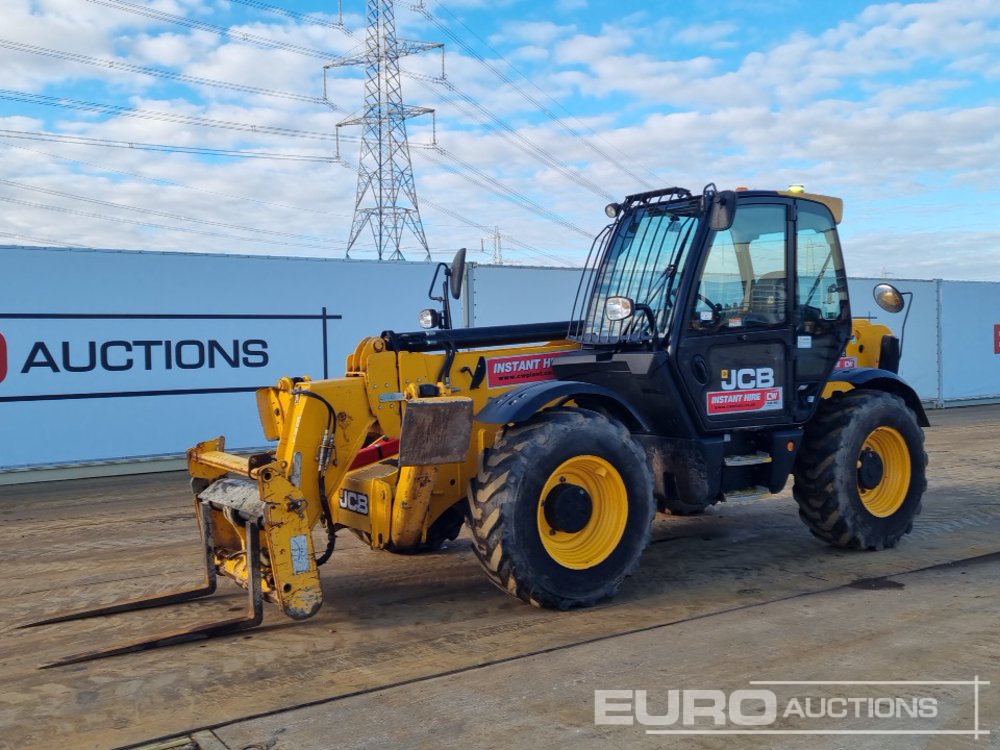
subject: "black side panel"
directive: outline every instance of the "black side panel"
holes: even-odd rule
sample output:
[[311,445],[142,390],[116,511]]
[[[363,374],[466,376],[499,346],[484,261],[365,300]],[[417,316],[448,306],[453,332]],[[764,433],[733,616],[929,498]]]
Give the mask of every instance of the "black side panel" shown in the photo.
[[893,335],[883,335],[881,343],[879,361],[879,368],[893,373],[898,374],[901,354],[899,339]]
[[787,327],[783,330],[737,333],[723,333],[701,336],[687,336],[678,349],[677,364],[678,378],[684,386],[687,402],[705,432],[783,425],[792,422],[789,411],[795,396],[789,356],[791,332]]
[[783,489],[792,470],[803,435],[803,428],[777,430],[769,434],[770,445],[768,451],[772,458],[772,462],[768,465],[770,469],[767,485],[770,492],[775,493],[779,492]]
[[717,499],[721,490],[722,468],[725,444],[722,438],[690,439],[678,439],[655,436],[636,436],[646,451],[653,472],[654,492],[661,510],[677,504],[692,511],[709,505]]
[[561,357],[552,362],[557,377],[594,384],[614,393],[635,412],[641,415],[642,420],[648,427],[647,431],[660,435],[682,438],[695,438],[698,432],[679,390],[677,382],[668,369],[668,355],[665,351],[649,352],[623,352],[615,353],[605,350],[584,350],[579,353]]

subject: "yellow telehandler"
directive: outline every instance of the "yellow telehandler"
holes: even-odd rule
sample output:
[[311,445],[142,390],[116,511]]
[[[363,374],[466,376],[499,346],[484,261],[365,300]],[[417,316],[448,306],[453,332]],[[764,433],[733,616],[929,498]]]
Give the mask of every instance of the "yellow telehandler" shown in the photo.
[[[53,666],[250,628],[260,623],[265,599],[297,621],[315,615],[323,599],[318,567],[329,559],[337,531],[352,531],[373,548],[409,554],[436,548],[468,525],[476,554],[489,579],[505,592],[536,606],[567,608],[590,605],[614,594],[639,563],[656,512],[698,513],[710,505],[780,492],[791,473],[801,518],[814,535],[839,548],[889,548],[911,529],[925,489],[924,412],[916,393],[897,375],[901,344],[887,327],[852,317],[837,228],[843,209],[839,199],[797,191],[719,191],[711,184],[699,195],[675,187],[633,195],[605,209],[612,221],[594,241],[569,322],[452,329],[449,297],[459,299],[464,275],[464,250],[451,265],[439,264],[430,294],[441,307],[421,312],[422,330],[365,338],[348,358],[345,377],[326,380],[290,376],[256,394],[263,432],[275,448],[253,456],[228,454],[222,437],[192,447],[187,457],[206,560],[206,581],[198,588],[40,620],[38,625],[178,602],[211,594],[221,573],[249,592],[246,616],[68,657]],[[876,302],[894,313],[903,308],[903,297],[889,284],[875,288]],[[313,529],[322,523],[327,544],[315,545]]]

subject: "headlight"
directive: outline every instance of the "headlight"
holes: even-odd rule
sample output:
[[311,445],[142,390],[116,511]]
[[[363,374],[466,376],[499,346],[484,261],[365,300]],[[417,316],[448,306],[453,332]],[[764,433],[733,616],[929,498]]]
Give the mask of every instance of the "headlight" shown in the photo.
[[605,309],[606,317],[612,321],[619,321],[624,320],[632,316],[634,312],[634,302],[630,298],[619,296],[607,298]]
[[435,309],[425,309],[420,312],[418,317],[419,325],[424,329],[430,329],[438,327],[440,320],[440,314]]
[[615,203],[610,203],[605,208],[605,212],[608,217],[613,219],[618,217],[620,213],[622,208],[621,204]]

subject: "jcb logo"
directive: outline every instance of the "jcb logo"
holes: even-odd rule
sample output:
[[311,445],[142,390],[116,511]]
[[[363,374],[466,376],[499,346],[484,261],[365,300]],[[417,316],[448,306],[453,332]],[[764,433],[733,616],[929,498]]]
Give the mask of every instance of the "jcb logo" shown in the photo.
[[741,368],[743,369],[721,370],[721,388],[726,391],[770,388],[774,386],[774,372],[772,368]]
[[339,504],[341,508],[363,515],[369,515],[369,499],[367,495],[359,492],[343,489],[340,494]]
[[2,334],[0,334],[0,382],[3,382],[7,375],[8,369],[8,356],[6,340]]

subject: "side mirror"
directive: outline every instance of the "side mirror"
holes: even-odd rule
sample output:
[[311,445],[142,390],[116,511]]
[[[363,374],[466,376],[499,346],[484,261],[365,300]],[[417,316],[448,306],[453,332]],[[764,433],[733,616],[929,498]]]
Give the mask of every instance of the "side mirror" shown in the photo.
[[713,197],[709,220],[711,229],[717,231],[725,231],[731,228],[734,221],[736,210],[736,192],[731,190],[717,193]]
[[[428,291],[429,298],[433,301],[442,303],[441,313],[431,310],[422,311],[419,318],[421,327],[426,328],[438,328],[445,330],[452,328],[452,319],[448,295],[458,300],[461,294],[465,272],[465,265],[466,249],[462,248],[456,254],[450,267],[442,262],[438,263]],[[435,288],[442,269],[445,277],[441,287],[441,296],[435,296]]]
[[904,304],[903,294],[891,284],[887,283],[880,283],[873,288],[873,295],[876,302],[883,310],[892,313],[897,313],[903,310]]
[[456,253],[449,272],[450,289],[451,295],[456,300],[460,298],[464,279],[466,251],[466,248],[462,248]]

